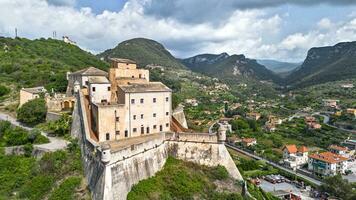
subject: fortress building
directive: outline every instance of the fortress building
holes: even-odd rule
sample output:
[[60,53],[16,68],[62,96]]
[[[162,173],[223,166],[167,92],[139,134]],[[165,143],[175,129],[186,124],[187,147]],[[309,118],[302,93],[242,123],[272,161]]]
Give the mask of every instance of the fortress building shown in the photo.
[[78,138],[81,149],[84,171],[93,199],[118,200],[125,199],[132,186],[142,180],[150,177],[163,168],[168,156],[172,156],[176,158],[209,166],[224,165],[233,179],[242,180],[240,173],[224,145],[226,138],[226,130],[222,126],[218,132],[213,134],[188,132],[187,122],[182,107],[172,110],[172,90],[160,82],[151,82],[148,69],[138,69],[135,61],[126,59],[112,58],[112,63],[108,73],[92,67],[72,73],[67,74],[68,82],[67,95],[76,97],[76,102],[72,116],[71,136]]

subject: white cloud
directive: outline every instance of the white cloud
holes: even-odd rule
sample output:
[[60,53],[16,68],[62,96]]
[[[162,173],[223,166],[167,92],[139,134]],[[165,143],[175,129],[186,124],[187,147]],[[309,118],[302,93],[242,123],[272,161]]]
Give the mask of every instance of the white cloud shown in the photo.
[[[249,57],[256,58],[273,58],[285,60],[300,60],[304,58],[308,49],[314,46],[330,45],[340,41],[351,40],[356,40],[356,18],[350,18],[344,22],[333,23],[327,18],[320,20],[316,25],[314,29],[307,32],[299,32],[282,36],[281,29],[285,16],[265,12],[261,9],[243,10],[235,10],[223,23],[215,24],[207,23],[187,24],[171,18],[158,18],[145,14],[144,7],[147,1],[131,0],[127,2],[121,11],[115,12],[105,11],[100,14],[94,14],[90,8],[75,9],[69,6],[54,6],[45,0],[0,0],[0,34],[7,36],[13,36],[14,28],[18,27],[20,37],[36,38],[52,36],[52,31],[57,31],[57,36],[68,35],[82,47],[96,53],[115,46],[118,42],[135,37],[147,37],[164,43],[175,55],[180,57],[191,56],[197,53],[216,53],[227,52],[231,54],[245,54]],[[65,0],[63,2],[71,2]]]

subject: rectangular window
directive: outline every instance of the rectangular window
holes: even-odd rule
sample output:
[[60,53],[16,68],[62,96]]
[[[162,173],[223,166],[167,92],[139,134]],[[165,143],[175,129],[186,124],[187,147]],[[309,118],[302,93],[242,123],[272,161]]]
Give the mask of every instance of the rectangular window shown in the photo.
[[156,98],[153,98],[153,103],[156,103]]
[[140,73],[139,76],[140,80],[142,76]]
[[156,129],[157,127],[157,125],[153,125],[153,129]]
[[119,119],[121,118],[117,117],[115,119],[116,122],[119,122]]
[[166,123],[166,127],[169,127],[169,123]]
[[136,133],[137,132],[137,128],[133,128],[133,132]]
[[144,99],[143,98],[141,99],[140,100],[141,105],[143,102],[144,104]]
[[96,88],[94,87],[92,87],[92,91],[95,92],[96,90]]
[[110,91],[111,89],[111,87],[108,87],[107,90]]
[[110,140],[110,134],[108,133],[106,133],[106,140]]
[[169,97],[166,97],[166,102],[170,101],[169,100]]
[[144,134],[144,127],[142,125],[141,130],[141,134]]
[[150,133],[150,128],[148,127],[146,127],[146,132],[147,134]]
[[131,99],[131,104],[135,104],[135,99]]
[[153,113],[153,117],[156,117],[156,113]]
[[120,131],[116,131],[116,135],[120,135]]
[[141,119],[143,119],[144,115],[142,113],[141,115]]
[[163,131],[163,127],[164,126],[160,125],[160,129],[158,130]]
[[88,81],[87,81],[85,81],[85,85],[87,85],[88,87],[89,83]]
[[166,112],[166,116],[170,115],[169,114],[169,112]]
[[133,115],[133,120],[136,120],[136,115]]
[[128,137],[128,132],[129,131],[125,130],[125,137]]

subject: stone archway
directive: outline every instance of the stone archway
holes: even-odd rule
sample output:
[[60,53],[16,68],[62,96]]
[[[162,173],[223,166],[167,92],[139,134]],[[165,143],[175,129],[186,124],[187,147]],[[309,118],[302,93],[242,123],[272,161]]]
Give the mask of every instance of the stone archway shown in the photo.
[[64,109],[70,109],[71,105],[70,107],[70,102],[68,101],[64,101]]

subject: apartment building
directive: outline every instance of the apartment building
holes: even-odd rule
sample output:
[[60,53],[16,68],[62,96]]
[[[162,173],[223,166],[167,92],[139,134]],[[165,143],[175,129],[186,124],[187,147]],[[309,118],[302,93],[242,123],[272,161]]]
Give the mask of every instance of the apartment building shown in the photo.
[[322,153],[318,153],[310,155],[309,154],[308,166],[308,170],[313,172],[315,174],[321,176],[332,176],[338,174],[344,174],[347,169],[348,159],[348,158],[342,156],[331,152],[324,152]]

